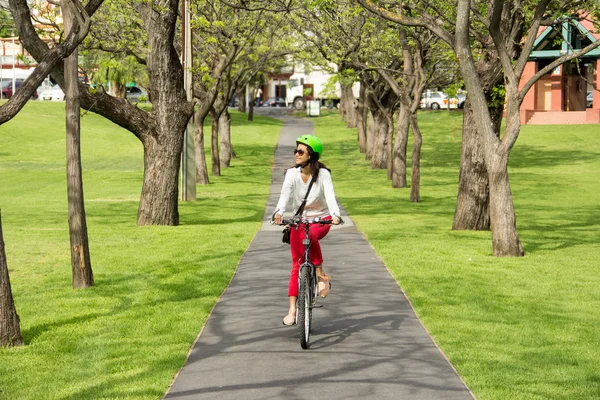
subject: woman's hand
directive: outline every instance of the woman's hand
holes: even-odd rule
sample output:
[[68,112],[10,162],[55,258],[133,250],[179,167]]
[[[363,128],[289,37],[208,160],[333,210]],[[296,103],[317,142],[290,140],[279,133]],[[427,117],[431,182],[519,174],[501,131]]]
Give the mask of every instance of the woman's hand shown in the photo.
[[278,224],[277,225],[281,224],[283,218],[281,214],[275,214],[274,219],[274,224]]
[[336,216],[333,216],[332,220],[332,224],[335,225],[339,225],[341,222],[340,218]]

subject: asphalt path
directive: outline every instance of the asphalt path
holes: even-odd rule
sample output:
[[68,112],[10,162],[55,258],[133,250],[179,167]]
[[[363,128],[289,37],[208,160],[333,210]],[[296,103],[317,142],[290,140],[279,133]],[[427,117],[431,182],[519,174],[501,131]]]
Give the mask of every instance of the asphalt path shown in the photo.
[[[284,121],[275,155],[271,191],[265,211],[262,231],[257,233],[240,262],[231,283],[219,300],[191,350],[187,362],[175,378],[165,398],[170,399],[397,399],[473,399],[473,396],[424,328],[398,285],[362,234],[355,227],[350,217],[344,212],[345,225],[334,227],[322,242],[325,272],[331,277],[332,289],[328,297],[319,301],[323,308],[313,310],[313,330],[310,350],[302,350],[299,343],[299,328],[283,326],[282,321],[288,310],[287,285],[291,263],[289,246],[281,243],[281,228],[270,225],[269,221],[279,195],[285,169],[293,162],[294,139],[302,134],[314,132],[312,121],[289,116],[286,109],[267,110],[270,116],[279,116]],[[325,142],[324,161],[327,157],[327,147]]]

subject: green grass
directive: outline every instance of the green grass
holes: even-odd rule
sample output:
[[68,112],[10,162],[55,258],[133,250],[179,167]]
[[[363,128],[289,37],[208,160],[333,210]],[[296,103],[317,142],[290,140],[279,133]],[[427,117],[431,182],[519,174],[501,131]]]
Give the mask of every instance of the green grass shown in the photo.
[[600,275],[597,268],[600,251],[600,210],[597,205],[600,186],[600,138],[597,126],[524,126],[511,156],[509,170],[517,217],[517,226],[527,255],[522,258],[494,258],[491,254],[491,234],[487,232],[459,232],[451,230],[456,197],[460,154],[462,113],[428,112],[419,115],[423,139],[421,190],[422,203],[414,204],[409,201],[409,189],[392,189],[384,170],[372,170],[359,153],[356,144],[356,130],[345,128],[337,116],[315,117],[317,135],[325,142],[324,162],[332,169],[336,193],[358,227],[366,236],[406,293],[424,324],[477,397],[482,399],[600,399]]
[[[281,124],[255,115],[255,123],[247,124],[241,114],[234,114],[233,142],[238,159],[208,186],[198,186],[198,202],[180,204],[180,227],[136,227],[135,221],[142,180],[142,148],[133,135],[91,113],[83,117],[82,142],[85,193],[92,261],[97,286],[86,290],[71,290],[64,156],[64,121],[62,104],[31,102],[16,119],[0,127],[0,205],[13,291],[26,346],[0,350],[0,399],[152,399],[161,398],[217,299],[230,280],[241,255],[260,226],[271,179],[272,155]],[[331,167],[338,197],[406,292],[422,321],[479,399],[600,399],[600,334],[600,278],[598,271],[600,224],[598,201],[600,165],[600,137],[597,126],[525,126],[511,156],[510,174],[519,231],[527,255],[522,258],[492,258],[490,232],[455,232],[451,230],[457,188],[462,122],[460,113],[430,112],[420,115],[423,140],[421,204],[409,203],[409,189],[392,189],[384,170],[372,170],[357,151],[355,130],[346,128],[337,114],[324,113],[314,120],[317,134],[325,143],[324,163]]]
[[134,136],[91,112],[82,118],[82,158],[85,198],[92,265],[96,286],[85,290],[72,290],[66,199],[65,162],[64,103],[30,102],[16,118],[0,128],[0,203],[10,278],[25,345],[19,348],[0,349],[0,399],[160,399],[176,373],[183,364],[188,351],[216,301],[229,282],[241,256],[260,227],[271,180],[273,154],[281,123],[256,116],[253,124],[246,123],[244,115],[233,113],[232,143],[238,158],[217,177],[210,177],[211,184],[197,187],[199,201],[180,204],[180,227],[136,227],[136,217],[143,176],[142,146]]

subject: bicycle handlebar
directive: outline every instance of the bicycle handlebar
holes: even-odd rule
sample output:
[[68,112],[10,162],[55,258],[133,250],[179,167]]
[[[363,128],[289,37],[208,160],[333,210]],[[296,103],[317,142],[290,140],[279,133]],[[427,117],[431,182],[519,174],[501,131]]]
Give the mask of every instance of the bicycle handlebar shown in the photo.
[[[319,218],[321,217],[309,218],[298,217],[294,217],[290,219],[282,219],[281,223],[275,225],[285,225],[294,226],[302,224],[311,223],[315,223],[323,225],[329,224],[333,224],[333,220],[324,220]],[[336,217],[340,220],[340,224],[344,224],[344,220],[340,217]],[[271,224],[275,224],[272,219]]]

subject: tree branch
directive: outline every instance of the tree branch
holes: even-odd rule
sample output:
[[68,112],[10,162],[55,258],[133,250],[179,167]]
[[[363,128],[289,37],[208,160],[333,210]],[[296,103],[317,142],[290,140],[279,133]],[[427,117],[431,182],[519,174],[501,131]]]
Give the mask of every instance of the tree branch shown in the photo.
[[413,18],[400,15],[383,8],[376,6],[372,0],[357,0],[364,8],[370,11],[374,14],[388,20],[405,26],[422,27],[429,29],[433,32],[450,46],[454,49],[454,35],[439,26],[433,18],[426,14],[422,14],[420,18]]
[[67,4],[72,7],[78,16],[77,22],[67,37],[66,41],[48,50],[33,72],[24,82],[20,89],[16,91],[13,86],[13,94],[5,105],[0,106],[0,125],[12,119],[24,106],[43,81],[59,62],[71,54],[85,37],[89,31],[90,25],[90,18],[82,7],[78,0],[72,0]]

